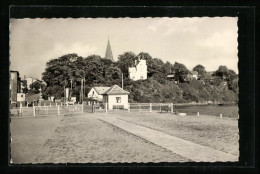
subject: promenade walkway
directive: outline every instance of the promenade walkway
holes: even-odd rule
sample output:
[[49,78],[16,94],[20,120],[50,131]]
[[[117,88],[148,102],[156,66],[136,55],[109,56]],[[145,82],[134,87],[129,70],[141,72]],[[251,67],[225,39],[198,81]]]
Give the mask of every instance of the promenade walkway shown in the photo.
[[105,117],[99,117],[99,119],[104,121],[124,130],[137,136],[147,140],[157,145],[167,149],[173,152],[189,159],[196,162],[226,162],[228,161],[233,162],[238,161],[238,157],[218,150],[201,145],[172,136],[162,132],[145,127],[138,125],[112,117],[107,116]]

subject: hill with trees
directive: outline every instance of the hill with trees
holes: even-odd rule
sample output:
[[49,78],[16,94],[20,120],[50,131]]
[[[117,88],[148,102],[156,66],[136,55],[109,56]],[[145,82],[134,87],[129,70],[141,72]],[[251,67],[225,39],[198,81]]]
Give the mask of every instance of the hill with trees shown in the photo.
[[[152,58],[152,56],[147,53],[142,52],[137,55],[132,52],[126,52],[118,56],[118,62],[113,62],[110,60],[102,58],[97,55],[91,55],[85,58],[81,57],[76,54],[68,54],[47,62],[45,71],[42,74],[42,80],[44,80],[47,86],[43,86],[43,97],[53,96],[58,99],[64,97],[64,87],[70,87],[72,81],[72,95],[76,96],[79,100],[82,79],[85,79],[84,84],[85,82],[85,98],[90,89],[95,86],[111,86],[115,84],[121,86],[122,72],[124,76],[124,89],[130,92],[129,99],[130,102],[171,102],[175,103],[192,102],[218,101],[221,102],[238,102],[238,77],[236,73],[225,66],[221,66],[210,76],[211,80],[206,80],[209,78],[204,66],[200,65],[195,66],[192,70],[198,72],[200,80],[185,80],[189,71],[184,64],[176,62],[172,64],[168,61],[164,63],[160,58]],[[142,80],[134,81],[128,78],[128,68],[134,66],[136,58],[140,56],[147,61],[147,80]],[[167,79],[167,75],[170,71],[175,73],[174,81]]]

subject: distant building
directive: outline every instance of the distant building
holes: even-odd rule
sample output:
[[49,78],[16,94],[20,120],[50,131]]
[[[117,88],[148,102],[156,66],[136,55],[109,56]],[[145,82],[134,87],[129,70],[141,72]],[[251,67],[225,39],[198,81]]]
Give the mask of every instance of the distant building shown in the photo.
[[29,91],[31,89],[30,85],[36,81],[38,80],[32,77],[25,77],[24,79],[27,83],[27,87]]
[[17,103],[17,93],[21,92],[20,91],[20,81],[19,72],[17,71],[10,71],[10,100],[11,104],[13,103]]
[[101,95],[109,89],[111,88],[109,87],[93,87],[89,92],[88,94],[88,98],[94,99],[99,101],[103,101],[103,95]]
[[196,71],[189,71],[187,75],[187,78],[190,80],[194,79],[197,80],[198,78],[198,72]]
[[170,80],[174,80],[175,78],[175,73],[174,72],[172,73],[168,73],[167,75],[167,79]]
[[129,106],[128,99],[129,92],[124,90],[120,87],[117,85],[113,85],[113,86],[109,88],[106,92],[102,94],[103,96],[103,102],[108,103],[108,109],[128,109]]
[[23,102],[27,99],[25,99],[26,97],[25,93],[17,93],[17,102]]
[[138,60],[135,60],[135,67],[129,67],[129,78],[135,81],[138,80],[143,80],[147,79],[147,69],[146,60],[141,59],[141,61],[139,57],[138,56]]
[[214,78],[214,72],[213,71],[209,71],[208,73],[207,71],[203,80],[206,81],[212,81]]
[[105,55],[105,59],[110,59],[108,60],[114,61],[112,51],[110,44],[109,39],[108,40],[107,47]]

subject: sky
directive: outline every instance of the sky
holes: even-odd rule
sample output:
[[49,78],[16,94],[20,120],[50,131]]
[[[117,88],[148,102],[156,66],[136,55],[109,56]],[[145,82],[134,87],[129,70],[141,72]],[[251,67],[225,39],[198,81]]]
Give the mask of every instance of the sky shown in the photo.
[[183,63],[190,71],[195,66],[199,64],[203,65],[207,71],[216,71],[220,65],[224,65],[238,73],[238,51],[237,34],[238,30],[237,23],[238,18],[234,17],[217,17],[211,18],[207,17],[199,18],[192,18],[81,18],[75,19],[69,18],[63,19],[59,18],[47,19],[10,19],[10,57],[11,65],[10,69],[19,71],[20,76],[29,76],[41,79],[41,74],[44,72],[46,63],[50,60],[62,56],[66,54],[75,53],[79,56],[86,57],[93,54],[99,55],[104,58],[108,39],[109,37],[114,59],[117,60],[118,56],[124,52],[131,51],[138,55],[141,51],[149,53],[154,58],[161,58],[164,62],[168,61],[173,64],[176,62]]

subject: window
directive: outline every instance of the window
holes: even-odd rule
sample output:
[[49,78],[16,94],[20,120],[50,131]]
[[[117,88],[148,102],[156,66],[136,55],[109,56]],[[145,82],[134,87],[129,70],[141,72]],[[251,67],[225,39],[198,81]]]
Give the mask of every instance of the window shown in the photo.
[[116,103],[121,103],[121,97],[116,97]]
[[20,96],[23,97],[23,95]]

